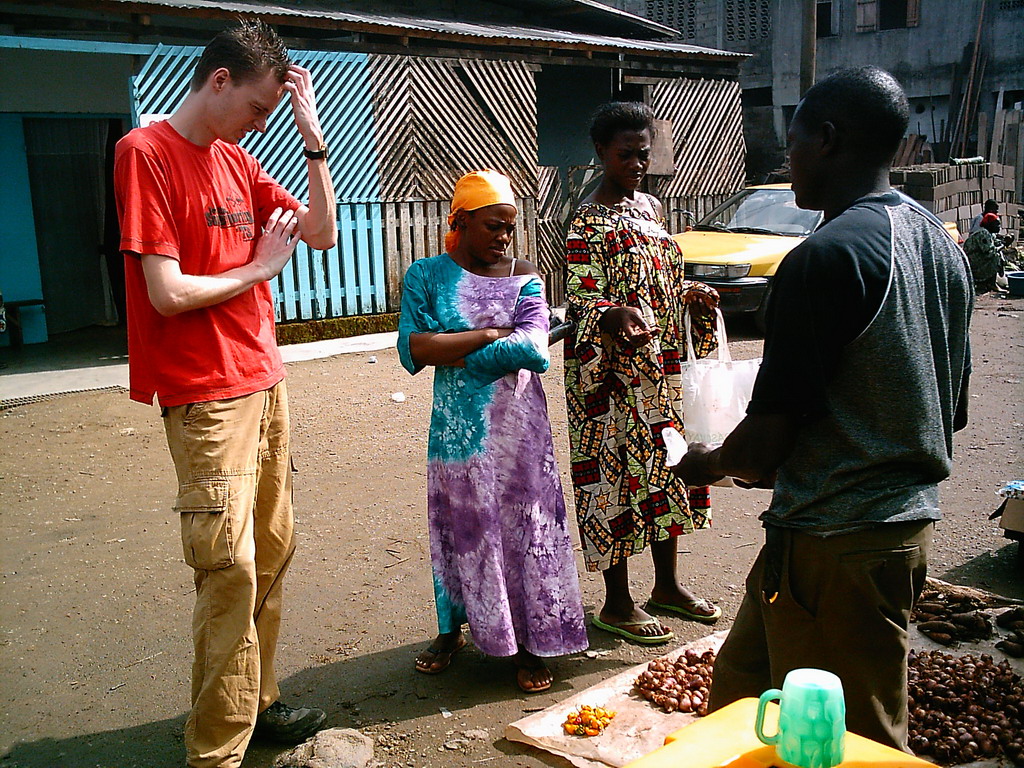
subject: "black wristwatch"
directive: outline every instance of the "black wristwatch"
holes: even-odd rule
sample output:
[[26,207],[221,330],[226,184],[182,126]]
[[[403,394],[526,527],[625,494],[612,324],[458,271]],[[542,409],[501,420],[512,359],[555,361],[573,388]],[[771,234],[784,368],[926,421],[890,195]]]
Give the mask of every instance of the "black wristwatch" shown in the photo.
[[303,154],[307,159],[314,160],[328,159],[328,148],[326,144],[322,144],[320,148],[316,150],[311,150],[307,148],[303,148]]

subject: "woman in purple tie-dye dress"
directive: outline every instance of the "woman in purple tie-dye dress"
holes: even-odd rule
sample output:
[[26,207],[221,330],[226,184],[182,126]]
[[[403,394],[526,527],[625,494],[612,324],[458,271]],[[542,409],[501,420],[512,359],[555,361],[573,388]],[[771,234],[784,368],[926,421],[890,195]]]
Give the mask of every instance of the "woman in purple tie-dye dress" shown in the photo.
[[461,627],[468,622],[476,646],[487,655],[514,658],[519,686],[527,693],[549,689],[553,677],[542,659],[584,650],[587,642],[577,575],[540,374],[548,368],[548,310],[540,278],[532,264],[506,256],[517,212],[507,178],[487,170],[462,177],[453,200],[447,253],[413,262],[405,277],[398,346],[402,364],[413,374],[426,365],[435,365],[433,406],[428,451],[428,519],[439,634],[430,647],[416,658],[416,669],[431,675],[444,670],[455,652],[465,644]]

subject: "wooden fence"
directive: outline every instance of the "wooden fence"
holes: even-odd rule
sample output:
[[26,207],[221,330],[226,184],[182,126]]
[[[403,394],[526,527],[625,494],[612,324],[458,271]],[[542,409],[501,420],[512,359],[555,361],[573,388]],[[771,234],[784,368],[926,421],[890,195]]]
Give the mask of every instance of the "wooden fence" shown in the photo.
[[[444,236],[448,229],[447,219],[450,201],[445,200],[381,202],[383,225],[383,245],[385,257],[387,305],[388,311],[398,311],[400,307],[401,287],[405,272],[414,260],[436,255],[444,251]],[[537,251],[536,202],[534,198],[517,198],[519,213],[516,232],[512,245],[512,254],[518,258],[528,258],[534,262]]]

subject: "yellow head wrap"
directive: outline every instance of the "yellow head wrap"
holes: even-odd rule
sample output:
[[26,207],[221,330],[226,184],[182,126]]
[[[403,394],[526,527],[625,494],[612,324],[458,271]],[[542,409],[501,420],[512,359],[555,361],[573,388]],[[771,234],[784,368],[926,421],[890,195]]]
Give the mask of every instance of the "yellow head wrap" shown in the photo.
[[456,215],[459,210],[472,211],[495,204],[506,204],[517,208],[510,181],[505,175],[493,170],[482,170],[468,173],[460,178],[456,184],[449,215],[447,219],[450,230],[445,237],[446,250],[450,253],[458,243],[459,233],[455,228]]

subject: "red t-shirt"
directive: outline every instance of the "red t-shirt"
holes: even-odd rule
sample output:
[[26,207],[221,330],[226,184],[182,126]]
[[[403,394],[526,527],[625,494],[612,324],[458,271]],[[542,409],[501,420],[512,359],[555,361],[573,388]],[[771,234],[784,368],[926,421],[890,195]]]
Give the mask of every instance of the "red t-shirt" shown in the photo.
[[125,255],[130,385],[131,399],[151,405],[155,394],[162,407],[230,398],[268,389],[284,378],[284,368],[275,340],[274,311],[269,283],[264,283],[219,304],[163,318],[150,302],[140,256],[147,253],[178,259],[183,274],[212,276],[251,261],[259,234],[274,208],[297,209],[300,203],[268,175],[245,149],[217,140],[209,147],[197,146],[177,133],[166,120],[131,131],[116,144],[114,179],[121,233],[120,248]]

